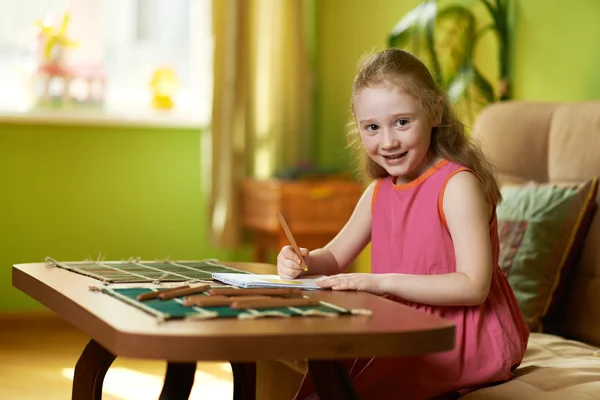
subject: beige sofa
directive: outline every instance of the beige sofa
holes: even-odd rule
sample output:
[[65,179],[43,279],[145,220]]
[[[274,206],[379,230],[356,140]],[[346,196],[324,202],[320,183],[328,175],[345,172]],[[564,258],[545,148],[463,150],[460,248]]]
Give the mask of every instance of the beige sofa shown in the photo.
[[[595,175],[600,177],[600,101],[567,104],[512,102],[497,103],[484,110],[476,122],[474,132],[502,176],[545,182],[579,182]],[[466,400],[491,399],[522,400],[549,399],[600,399],[600,357],[594,355],[600,345],[600,212],[597,212],[591,224],[579,261],[577,272],[568,297],[564,298],[569,313],[563,323],[567,338],[541,333],[532,333],[523,363],[515,372],[515,379],[496,386],[478,390],[461,397]],[[273,363],[258,363],[257,399],[290,399],[300,381],[304,366],[300,362],[286,363],[289,368]]]
[[[495,104],[484,110],[476,122],[474,130],[484,149],[501,175],[543,182],[580,182],[594,175],[600,176],[600,101],[558,104],[550,103],[509,102]],[[600,399],[600,357],[593,355],[600,345],[600,212],[596,212],[588,232],[578,264],[575,278],[568,296],[563,299],[569,313],[561,326],[569,339],[542,333],[532,333],[523,363],[515,372],[515,379],[497,386],[479,390],[462,397],[466,400],[494,399]]]

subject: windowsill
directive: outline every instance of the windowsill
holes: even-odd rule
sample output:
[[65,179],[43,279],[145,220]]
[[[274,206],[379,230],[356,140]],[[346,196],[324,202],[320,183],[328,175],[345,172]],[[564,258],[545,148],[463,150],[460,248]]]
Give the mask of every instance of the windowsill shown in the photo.
[[198,116],[174,109],[164,111],[149,109],[141,109],[133,111],[119,111],[96,108],[35,109],[14,110],[0,109],[0,124],[21,124],[95,126],[123,126],[156,128],[161,127],[192,129],[204,129],[210,122]]

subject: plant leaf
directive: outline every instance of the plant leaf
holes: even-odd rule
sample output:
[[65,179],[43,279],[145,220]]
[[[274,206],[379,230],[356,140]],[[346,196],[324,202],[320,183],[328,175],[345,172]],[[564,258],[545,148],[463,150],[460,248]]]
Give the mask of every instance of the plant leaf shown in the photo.
[[434,19],[437,12],[437,5],[436,0],[425,0],[405,15],[393,28],[388,37],[388,43],[389,47],[406,48],[409,43],[410,42],[419,36],[422,38],[426,29],[426,26],[429,21]]
[[435,38],[435,51],[437,55],[442,75],[441,83],[445,87],[453,80],[461,67],[472,60],[473,50],[476,34],[476,19],[473,13],[467,8],[460,6],[451,6],[439,11],[437,16]]
[[425,0],[403,17],[392,30],[388,37],[388,46],[399,48],[409,51],[427,65],[434,76],[439,79],[441,77],[436,56],[434,52],[434,30],[437,13],[437,0]]
[[499,9],[495,8],[491,3],[489,0],[480,0],[480,1],[487,9],[491,17],[496,25],[499,25],[499,21],[498,19],[501,14]]
[[469,62],[461,67],[456,75],[449,85],[447,91],[449,99],[453,104],[458,115],[470,123],[472,123],[484,107],[495,101],[494,91],[492,86],[483,76],[473,64]]

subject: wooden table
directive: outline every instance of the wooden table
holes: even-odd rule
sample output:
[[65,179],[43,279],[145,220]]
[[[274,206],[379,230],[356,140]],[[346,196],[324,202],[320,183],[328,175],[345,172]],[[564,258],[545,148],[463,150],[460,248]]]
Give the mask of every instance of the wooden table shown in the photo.
[[[255,361],[263,359],[308,359],[309,372],[321,399],[357,398],[346,373],[336,359],[381,356],[410,356],[453,349],[455,329],[453,323],[368,293],[323,291],[311,292],[310,295],[347,308],[362,308],[372,310],[372,316],[355,316],[334,318],[304,317],[248,320],[226,319],[198,321],[169,321],[159,324],[156,318],[101,292],[88,290],[90,285],[100,286],[100,281],[42,263],[14,265],[12,279],[14,286],[38,301],[91,337],[76,365],[73,384],[72,399],[77,400],[101,399],[103,378],[116,356],[167,360],[167,370],[160,400],[187,399],[191,390],[197,361],[227,361],[231,362],[234,379],[234,399],[255,399]],[[266,264],[224,263],[234,267],[258,273],[274,273],[274,266]]]

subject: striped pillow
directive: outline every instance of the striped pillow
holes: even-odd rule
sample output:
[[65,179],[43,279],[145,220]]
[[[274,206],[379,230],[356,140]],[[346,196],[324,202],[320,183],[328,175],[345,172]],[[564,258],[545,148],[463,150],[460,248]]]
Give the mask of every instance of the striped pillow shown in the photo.
[[503,200],[497,209],[500,249],[499,263],[513,290],[530,329],[534,331],[548,331],[552,324],[552,331],[560,325],[560,321],[549,318],[556,315],[560,305],[559,301],[567,291],[576,267],[576,262],[586,235],[596,204],[595,199],[598,188],[598,179],[594,177],[582,183],[573,185],[528,183],[516,186],[504,186],[502,190]]

